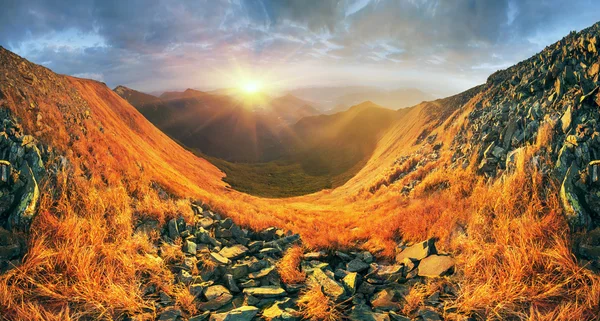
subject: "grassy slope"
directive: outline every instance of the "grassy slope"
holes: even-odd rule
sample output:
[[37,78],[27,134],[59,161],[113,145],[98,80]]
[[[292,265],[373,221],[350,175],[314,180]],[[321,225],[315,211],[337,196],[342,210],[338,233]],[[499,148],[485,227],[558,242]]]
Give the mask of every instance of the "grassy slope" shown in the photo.
[[[364,190],[386,176],[396,158],[420,148],[413,142],[428,127],[448,146],[457,127],[433,127],[439,120],[427,118],[433,108],[449,109],[444,101],[419,105],[407,111],[401,123],[394,124],[378,142],[373,155],[356,175],[341,187],[300,197],[273,200],[255,197],[227,189],[221,180],[222,174],[212,165],[180,147],[148,122],[132,107],[101,83],[50,74],[47,70],[12,58],[16,64],[1,63],[0,85],[8,107],[22,120],[24,129],[67,156],[71,169],[59,176],[59,186],[51,192],[45,191],[41,197],[40,215],[33,227],[30,249],[24,266],[0,277],[0,313],[10,319],[111,319],[125,314],[152,313],[152,305],[137,286],[140,279],[150,276],[161,290],[170,277],[162,264],[151,259],[153,249],[147,236],[133,234],[132,226],[139,220],[151,218],[161,221],[176,215],[190,216],[184,201],[164,201],[148,186],[154,180],[175,194],[204,200],[242,225],[260,229],[274,224],[300,233],[308,246],[324,248],[364,247],[383,255],[392,255],[398,236],[415,241],[431,236],[440,238],[440,248],[458,254],[463,279],[455,307],[460,310],[475,310],[483,316],[541,319],[589,319],[598,314],[599,277],[578,267],[570,252],[567,228],[552,192],[540,188],[540,174],[523,165],[509,180],[489,186],[470,170],[431,170],[448,164],[451,152],[444,149],[440,160],[373,194]],[[409,198],[400,193],[403,184],[412,179],[421,179],[424,185]],[[453,119],[458,127],[474,102],[458,111]],[[436,193],[424,192],[441,181],[448,181],[449,187]],[[71,119],[83,119],[76,108],[89,107],[90,118],[74,124]],[[41,112],[43,122],[53,126],[42,129],[36,121],[36,114]],[[29,74],[37,76],[32,86],[22,79]],[[30,102],[35,102],[37,110],[30,110]],[[0,50],[0,58],[5,59],[8,54]],[[533,200],[523,206],[522,199]],[[23,99],[18,89],[27,94]]]

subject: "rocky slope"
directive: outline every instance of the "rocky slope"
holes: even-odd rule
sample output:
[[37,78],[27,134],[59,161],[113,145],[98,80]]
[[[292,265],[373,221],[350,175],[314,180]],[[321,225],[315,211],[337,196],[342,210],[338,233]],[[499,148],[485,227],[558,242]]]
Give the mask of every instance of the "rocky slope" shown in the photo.
[[[175,305],[175,300],[164,292],[158,292],[152,287],[146,287],[146,294],[156,297],[158,320],[173,321],[186,319],[192,321],[209,320],[302,320],[306,315],[307,305],[319,305],[327,302],[306,302],[306,287],[317,287],[349,320],[412,320],[407,314],[426,320],[440,320],[446,301],[456,296],[457,290],[448,282],[440,283],[439,289],[428,296],[426,305],[414,310],[405,309],[399,312],[404,304],[403,299],[412,289],[424,286],[428,279],[434,279],[454,273],[455,261],[449,255],[437,252],[434,239],[408,246],[401,244],[395,262],[378,262],[369,251],[351,252],[336,251],[302,252],[300,235],[273,228],[255,232],[240,228],[229,219],[211,211],[206,207],[194,204],[195,219],[193,224],[186,224],[183,218],[170,220],[162,230],[162,237],[158,244],[160,256],[176,275],[175,286],[187,287],[196,300],[195,305],[200,312],[195,316]],[[290,255],[292,248],[299,250],[296,261],[282,264],[282,257]],[[290,269],[302,276],[294,280],[283,281]],[[148,228],[146,223],[137,229]]]
[[572,33],[558,42],[548,47],[540,53],[506,70],[500,71],[489,77],[484,92],[468,115],[468,120],[462,125],[460,133],[454,140],[454,162],[466,167],[475,153],[479,173],[492,177],[500,176],[502,172],[515,166],[514,162],[517,154],[522,152],[527,144],[542,144],[546,153],[537,157],[548,161],[537,164],[540,171],[552,174],[561,184],[561,195],[565,211],[573,229],[590,229],[597,226],[600,215],[600,194],[597,188],[600,153],[599,123],[600,117],[598,110],[600,106],[599,77],[600,61],[597,49],[600,39],[600,25],[597,24],[579,33]]

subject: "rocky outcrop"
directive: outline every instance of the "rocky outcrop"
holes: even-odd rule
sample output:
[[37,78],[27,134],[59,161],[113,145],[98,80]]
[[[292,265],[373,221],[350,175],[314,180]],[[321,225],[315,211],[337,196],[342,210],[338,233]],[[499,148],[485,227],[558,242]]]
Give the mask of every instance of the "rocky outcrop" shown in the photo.
[[[456,136],[452,148],[454,152],[453,161],[457,163],[469,163],[473,154],[477,155],[475,166],[480,174],[492,178],[499,177],[504,171],[515,169],[515,161],[525,146],[537,143],[545,145],[531,160],[540,172],[562,183],[561,196],[567,218],[573,230],[590,229],[600,224],[600,204],[597,162],[600,158],[600,115],[599,72],[600,60],[596,48],[600,33],[600,23],[578,33],[572,33],[558,42],[548,47],[540,53],[510,68],[495,73],[489,77],[481,94],[476,100],[471,102],[472,110]],[[554,168],[548,168],[547,163],[554,164]],[[548,140],[538,142],[538,137]],[[540,162],[541,157],[550,162]]]
[[0,107],[0,273],[18,265],[21,257],[26,253],[25,236],[31,222],[37,211],[37,207],[40,194],[39,181],[45,177],[45,169],[41,150],[45,149],[32,136],[24,134],[17,120],[13,117],[8,109]]
[[399,245],[396,260],[391,262],[378,261],[367,251],[305,252],[298,268],[307,275],[306,281],[299,284],[285,284],[281,279],[276,265],[290,246],[303,244],[299,236],[274,228],[269,228],[259,232],[243,229],[236,225],[231,220],[198,205],[192,205],[196,215],[194,224],[187,224],[182,218],[170,220],[163,229],[159,254],[162,255],[162,247],[169,244],[181,244],[180,251],[184,261],[168,262],[176,277],[172,283],[186,286],[195,298],[194,304],[200,312],[196,315],[188,315],[163,293],[155,293],[160,320],[253,320],[263,319],[274,320],[301,320],[302,312],[297,303],[308,284],[317,284],[325,295],[351,320],[402,320],[421,315],[439,315],[443,313],[444,299],[453,297],[455,293],[451,290],[438,293],[435,301],[419,310],[413,311],[411,316],[403,316],[401,312],[406,302],[404,298],[413,286],[443,276],[452,275],[455,261],[449,256],[437,252],[433,239],[407,246]]

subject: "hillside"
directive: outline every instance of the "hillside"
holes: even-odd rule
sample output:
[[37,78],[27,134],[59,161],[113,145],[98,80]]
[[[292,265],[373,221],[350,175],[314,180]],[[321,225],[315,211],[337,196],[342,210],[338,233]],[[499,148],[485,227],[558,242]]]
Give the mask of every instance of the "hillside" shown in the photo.
[[246,100],[246,97],[206,93],[191,89],[181,92],[166,92],[158,98],[118,85],[115,91],[141,112],[147,119],[164,132],[190,149],[199,153],[229,161],[246,162],[270,161],[279,157],[286,151],[280,143],[288,134],[288,126],[303,117],[319,113],[305,102],[292,96],[288,96],[272,99],[268,97],[251,97],[252,101]]
[[[597,204],[598,109],[600,105],[598,43],[600,23],[570,35],[527,60],[490,76],[485,84],[455,96],[423,103],[401,111],[388,129],[375,136],[375,149],[357,174],[340,187],[294,198],[265,199],[230,190],[222,181],[223,173],[211,164],[184,149],[152,125],[132,106],[100,82],[58,75],[0,48],[0,104],[5,109],[3,142],[11,175],[3,175],[5,202],[26,205],[7,207],[2,214],[2,250],[11,249],[9,266],[18,265],[0,276],[0,318],[23,320],[50,319],[188,319],[192,317],[219,319],[272,315],[279,317],[378,319],[426,318],[434,319],[595,320],[600,313],[599,240]],[[364,124],[343,127],[355,120],[351,117],[338,128],[360,129]]]

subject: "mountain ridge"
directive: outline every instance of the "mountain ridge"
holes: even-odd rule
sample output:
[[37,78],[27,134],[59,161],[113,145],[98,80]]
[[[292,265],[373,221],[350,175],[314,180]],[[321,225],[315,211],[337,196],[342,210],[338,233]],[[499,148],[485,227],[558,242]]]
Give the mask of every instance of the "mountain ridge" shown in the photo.
[[[343,186],[303,196],[281,199],[254,197],[228,188],[221,180],[223,173],[206,161],[185,150],[151,124],[136,109],[102,83],[56,74],[0,48],[0,104],[14,115],[22,131],[53,150],[55,157],[44,161],[50,176],[41,185],[37,213],[32,222],[25,259],[0,277],[0,311],[9,318],[26,319],[38,316],[120,319],[195,316],[193,307],[225,319],[231,307],[208,308],[216,297],[226,298],[227,304],[258,295],[257,306],[265,296],[296,297],[298,286],[273,278],[275,286],[264,288],[261,283],[237,292],[232,286],[291,271],[274,260],[284,256],[275,248],[297,237],[286,233],[283,228],[299,234],[302,246],[324,252],[305,253],[317,266],[302,267],[307,262],[303,248],[286,257],[292,272],[305,272],[310,279],[327,287],[308,288],[336,312],[356,318],[436,318],[592,320],[600,313],[597,294],[600,289],[597,197],[600,108],[598,41],[600,37],[600,23],[578,33],[572,33],[531,58],[490,76],[486,83],[460,94],[393,112],[403,115],[381,134],[367,163]],[[241,279],[234,278],[233,264],[247,253],[250,262],[266,261],[255,272],[243,271]],[[427,272],[432,260],[458,275],[439,278]],[[205,287],[193,278],[212,281],[196,299],[188,286]],[[345,284],[363,295],[344,302]],[[347,274],[370,271],[366,279],[351,281]],[[260,239],[269,246],[259,250],[248,242]],[[244,306],[237,314],[252,308]]]

